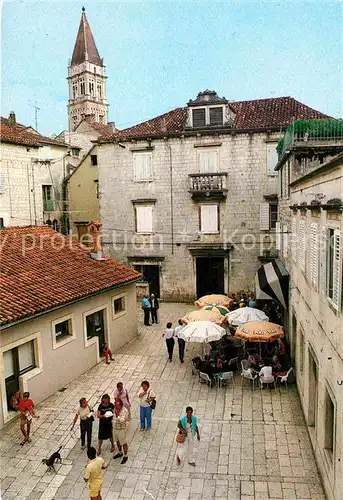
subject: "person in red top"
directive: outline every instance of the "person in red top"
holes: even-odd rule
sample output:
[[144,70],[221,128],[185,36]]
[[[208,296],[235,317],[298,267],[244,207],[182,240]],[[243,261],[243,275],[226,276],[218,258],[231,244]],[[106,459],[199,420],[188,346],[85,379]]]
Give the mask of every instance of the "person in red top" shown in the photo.
[[24,445],[26,442],[31,443],[30,434],[31,422],[35,414],[34,408],[35,408],[34,402],[30,398],[29,392],[24,392],[22,400],[19,403],[17,407],[20,414],[20,430],[24,436],[24,440],[19,444]]
[[103,343],[103,354],[105,358],[106,364],[109,364],[111,360],[112,362],[114,359],[112,355],[112,353],[106,342],[104,345]]

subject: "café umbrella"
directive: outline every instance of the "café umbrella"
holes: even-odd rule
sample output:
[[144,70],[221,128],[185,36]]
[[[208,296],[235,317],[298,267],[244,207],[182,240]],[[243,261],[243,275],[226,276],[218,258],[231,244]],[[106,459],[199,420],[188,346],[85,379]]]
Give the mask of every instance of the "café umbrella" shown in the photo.
[[248,342],[256,342],[261,343],[272,342],[281,338],[284,337],[284,331],[282,326],[266,321],[252,321],[243,324],[239,327],[237,329],[234,336]]
[[227,333],[225,329],[218,325],[212,322],[208,321],[197,321],[188,324],[179,332],[179,337],[188,342],[208,343],[218,341]]
[[264,312],[258,309],[249,307],[245,307],[226,313],[227,322],[233,326],[238,327],[245,323],[255,321],[253,322],[260,321],[264,321],[268,322],[269,318]]
[[215,306],[220,305],[227,307],[233,302],[233,299],[232,299],[225,295],[221,294],[210,294],[212,295],[207,295],[200,298],[195,302],[195,304],[198,308],[202,308],[209,305]]
[[222,323],[226,321],[226,318],[217,311],[213,310],[205,310],[204,308],[200,310],[195,310],[186,314],[181,320],[183,324],[188,324],[192,322],[204,321],[211,322],[221,325]]
[[207,310],[211,310],[217,312],[223,316],[226,316],[229,312],[229,310],[225,307],[221,305],[213,306],[214,305],[209,305],[203,308],[203,309]]

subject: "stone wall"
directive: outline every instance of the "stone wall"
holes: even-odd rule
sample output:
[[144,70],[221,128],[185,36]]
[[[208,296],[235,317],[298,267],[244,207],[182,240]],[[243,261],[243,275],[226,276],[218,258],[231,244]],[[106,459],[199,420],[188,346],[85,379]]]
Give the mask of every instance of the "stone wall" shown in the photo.
[[[277,179],[267,173],[267,141],[278,141],[279,134],[250,134],[220,135],[206,138],[190,137],[152,141],[153,182],[134,182],[132,150],[147,147],[148,142],[125,143],[125,149],[113,144],[102,144],[98,150],[100,193],[100,208],[105,252],[125,262],[128,257],[164,257],[161,269],[161,297],[166,300],[195,300],[195,260],[187,247],[194,245],[205,244],[221,246],[231,243],[233,247],[226,262],[225,291],[233,291],[252,286],[254,275],[260,264],[258,258],[267,244],[273,247],[274,237],[273,231],[260,231],[260,204],[265,202],[264,196],[277,193]],[[219,156],[219,172],[227,172],[227,198],[220,202],[220,234],[204,235],[199,232],[199,202],[193,201],[189,192],[189,174],[199,172],[197,161],[198,146],[210,145],[215,141]],[[150,236],[136,234],[133,200],[156,199],[154,206],[154,234]]]

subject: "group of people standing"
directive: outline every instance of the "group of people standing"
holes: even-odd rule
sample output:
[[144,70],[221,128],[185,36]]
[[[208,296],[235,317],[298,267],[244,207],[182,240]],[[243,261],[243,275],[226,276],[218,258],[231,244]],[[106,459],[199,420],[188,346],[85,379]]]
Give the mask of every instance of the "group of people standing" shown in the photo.
[[[151,296],[145,295],[143,297],[141,303],[142,308],[144,315],[144,324],[145,326],[149,326],[154,323],[158,324],[158,315],[159,303],[157,298],[153,293],[149,295]],[[151,324],[150,321],[150,317],[151,319]]]
[[173,353],[175,342],[176,339],[178,343],[179,353],[179,359],[181,363],[184,363],[185,344],[185,340],[179,336],[184,326],[180,318],[178,321],[178,325],[175,329],[170,321],[168,322],[162,336],[165,339],[169,360],[170,363],[172,361]]

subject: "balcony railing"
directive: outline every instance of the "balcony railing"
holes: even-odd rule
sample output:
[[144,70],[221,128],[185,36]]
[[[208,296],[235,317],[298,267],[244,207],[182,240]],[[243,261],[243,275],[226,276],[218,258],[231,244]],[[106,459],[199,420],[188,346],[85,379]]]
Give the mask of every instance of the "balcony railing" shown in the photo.
[[54,210],[54,200],[43,200],[43,211],[46,212],[53,212]]
[[199,174],[189,174],[189,191],[192,195],[193,199],[195,197],[216,198],[214,197],[222,198],[226,198],[227,188],[227,173],[203,173]]

